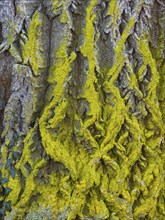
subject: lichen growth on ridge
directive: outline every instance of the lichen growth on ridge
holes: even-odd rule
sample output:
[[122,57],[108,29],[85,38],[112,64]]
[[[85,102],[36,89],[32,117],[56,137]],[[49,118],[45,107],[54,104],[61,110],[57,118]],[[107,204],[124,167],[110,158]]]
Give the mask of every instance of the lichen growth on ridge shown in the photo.
[[[74,24],[71,14],[68,10],[70,1],[53,1],[52,5],[55,15],[62,9],[63,13],[55,18],[63,36],[55,42],[51,39],[50,51],[51,55],[49,71],[47,79],[49,85],[45,100],[44,106],[34,122],[30,127],[23,141],[22,155],[15,165],[17,172],[15,179],[10,177],[8,185],[13,190],[6,199],[11,200],[13,209],[6,219],[11,215],[13,219],[41,218],[68,219],[144,219],[163,218],[163,211],[159,212],[159,208],[164,211],[163,204],[163,166],[164,154],[163,150],[164,127],[162,116],[162,109],[159,104],[157,93],[159,86],[159,72],[157,68],[157,63],[150,50],[148,34],[135,36],[133,32],[146,1],[139,1],[130,14],[124,30],[117,38],[112,34],[112,39],[114,46],[114,60],[111,69],[104,67],[104,73],[100,70],[96,42],[99,35],[95,22],[97,18],[98,5],[96,0],[87,1],[84,18],[84,27],[82,33],[83,39],[78,52],[73,47]],[[35,77],[42,75],[42,71],[47,65],[41,51],[37,45],[40,45],[42,33],[43,18],[40,12],[36,11],[32,18],[28,33],[28,38],[23,50],[23,61],[25,65],[31,65]],[[109,8],[106,12],[113,30],[118,29],[123,15],[121,10],[116,7],[117,1],[109,1]],[[127,52],[126,47],[130,35],[133,35],[135,40],[134,51],[131,55],[137,58],[138,67],[136,71]],[[75,70],[74,66],[76,61],[78,62],[78,53],[79,53],[88,64],[85,71]],[[127,93],[123,96],[119,77],[121,73],[121,79],[125,73]],[[74,78],[83,75],[85,80],[78,85],[74,84]],[[6,143],[2,160],[6,163],[8,152]],[[80,91],[74,96],[72,92],[75,88]],[[7,175],[8,171],[4,169],[2,174]],[[145,94],[141,88],[145,83]],[[84,107],[82,112],[78,111],[80,106]],[[137,112],[137,106],[141,109],[141,113]],[[149,74],[151,78],[147,81]],[[145,71],[148,77],[146,80]]]

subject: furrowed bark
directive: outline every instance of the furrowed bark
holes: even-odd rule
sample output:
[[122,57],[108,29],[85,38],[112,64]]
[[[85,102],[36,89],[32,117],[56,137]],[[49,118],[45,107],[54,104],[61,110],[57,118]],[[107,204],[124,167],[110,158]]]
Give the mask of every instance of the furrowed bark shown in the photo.
[[165,6],[162,0],[141,0],[137,1],[113,0],[64,0],[35,0],[31,1],[9,0],[0,2],[1,7],[0,12],[0,102],[1,161],[0,166],[1,172],[0,181],[1,185],[0,208],[1,219],[66,219],[70,220],[77,219],[165,219],[165,186],[164,182],[165,160],[165,147],[164,143],[165,127],[165,80],[164,76],[165,68],[164,59],[165,55],[164,42]]

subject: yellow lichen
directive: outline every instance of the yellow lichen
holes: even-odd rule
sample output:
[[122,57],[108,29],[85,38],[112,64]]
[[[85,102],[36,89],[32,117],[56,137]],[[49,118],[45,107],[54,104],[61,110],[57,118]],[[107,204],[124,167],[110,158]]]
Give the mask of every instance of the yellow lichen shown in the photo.
[[42,19],[47,19],[43,17],[45,16],[44,15],[37,11],[33,16],[30,25],[28,35],[28,40],[25,45],[22,52],[24,63],[26,63],[29,61],[32,67],[33,71],[35,75],[39,75],[41,74],[39,70],[45,68],[47,65],[46,59],[43,55],[41,50],[40,49],[41,38],[43,33],[42,28],[43,30],[43,24]]
[[[44,210],[51,209],[51,218],[56,219],[64,218],[70,220],[78,218],[83,219],[89,218],[100,219],[154,219],[158,202],[159,208],[163,210],[163,197],[158,197],[163,187],[163,169],[162,165],[164,159],[161,148],[164,136],[164,128],[162,116],[157,97],[157,88],[159,84],[159,74],[156,64],[149,47],[147,36],[139,36],[136,40],[139,57],[143,62],[135,75],[133,66],[124,50],[125,44],[135,25],[142,7],[144,0],[139,2],[134,9],[133,13],[122,34],[116,41],[114,50],[115,56],[111,69],[103,68],[103,80],[99,81],[100,72],[96,47],[97,35],[95,27],[97,6],[97,0],[91,0],[88,4],[86,10],[86,16],[82,33],[84,38],[79,52],[87,63],[88,69],[77,73],[74,67],[78,57],[72,49],[71,18],[68,9],[70,1],[53,1],[54,13],[58,13],[62,9],[62,13],[59,18],[63,28],[63,38],[56,42],[56,50],[52,52],[48,78],[50,90],[46,95],[46,102],[38,122],[29,131],[23,142],[24,146],[21,158],[15,166],[25,180],[25,186],[21,185],[20,176],[16,174],[16,179],[9,181],[9,185],[13,190],[7,198],[12,199],[16,213],[13,218],[23,219],[26,212],[39,215],[38,211],[42,206]],[[32,43],[37,45],[40,41],[36,32],[42,32],[42,23],[40,19],[40,13],[36,12],[33,16],[29,31],[29,39],[25,45],[23,53],[25,63],[29,61],[35,74],[39,73],[40,68],[44,68],[44,63],[40,62],[37,57],[39,50]],[[112,31],[117,27],[117,17],[121,14],[117,1],[110,1],[108,14],[111,18]],[[126,71],[128,92],[126,96],[122,96],[118,78],[124,67]],[[145,79],[145,72],[149,67],[151,71],[151,79],[146,86],[146,98],[139,85]],[[33,152],[35,148],[35,134],[40,137],[38,142],[45,156],[44,160],[41,155],[34,159]],[[77,85],[82,89],[73,97],[72,92],[78,88],[74,84],[74,76],[85,74],[86,80]],[[133,114],[130,109],[133,105],[129,100],[132,94],[138,102]],[[85,108],[83,117],[79,112],[79,104],[82,100]],[[4,152],[3,159],[6,163],[7,148],[1,147]],[[137,106],[140,110],[140,118],[136,110]],[[164,96],[161,93],[162,102]]]

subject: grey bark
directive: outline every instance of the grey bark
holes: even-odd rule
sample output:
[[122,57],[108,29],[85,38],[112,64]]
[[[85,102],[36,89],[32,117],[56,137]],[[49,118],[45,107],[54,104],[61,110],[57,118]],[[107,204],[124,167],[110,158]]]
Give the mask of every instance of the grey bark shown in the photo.
[[[7,176],[9,183],[12,176],[21,179],[22,187],[12,204],[12,212],[3,208],[8,197],[2,193],[5,198],[0,201],[2,219],[6,213],[6,219],[40,219],[44,218],[51,219],[152,219],[164,219],[165,211],[163,206],[165,198],[164,186],[156,187],[157,176],[152,170],[153,181],[148,184],[144,181],[147,193],[145,199],[142,183],[143,178],[138,180],[140,171],[144,175],[148,172],[149,164],[153,164],[160,169],[159,175],[164,175],[164,128],[165,116],[164,105],[165,101],[164,88],[165,79],[163,73],[164,54],[163,47],[165,27],[165,5],[163,0],[145,0],[140,5],[138,0],[116,0],[120,13],[118,14],[108,15],[108,7],[114,0],[95,1],[92,14],[97,15],[92,24],[95,34],[93,53],[97,61],[94,65],[94,75],[98,82],[92,82],[102,107],[106,106],[118,109],[119,104],[114,92],[107,85],[112,76],[106,76],[108,70],[114,66],[116,53],[115,48],[130,20],[135,15],[135,23],[132,29],[128,29],[129,33],[122,47],[126,61],[112,85],[116,88],[123,100],[125,106],[129,106],[128,117],[131,121],[135,117],[139,124],[145,129],[152,132],[150,141],[145,135],[148,144],[154,140],[159,142],[154,149],[144,149],[140,140],[141,151],[133,163],[128,165],[128,172],[123,179],[124,184],[129,185],[131,194],[136,191],[137,197],[132,206],[124,196],[124,190],[120,193],[113,188],[108,191],[110,199],[114,192],[115,202],[110,203],[106,196],[93,185],[86,189],[85,195],[87,203],[92,206],[92,200],[86,192],[92,190],[100,197],[109,213],[102,213],[101,217],[96,213],[92,217],[85,203],[83,205],[83,212],[75,211],[69,202],[63,210],[59,210],[58,214],[52,214],[48,203],[48,208],[43,208],[40,202],[38,210],[34,211],[31,205],[38,202],[39,192],[32,191],[27,196],[26,191],[28,177],[33,173],[32,165],[24,156],[25,143],[32,141],[30,156],[35,165],[44,158],[46,164],[42,165],[35,177],[36,185],[47,184],[48,179],[45,178],[44,173],[50,174],[54,172],[66,176],[71,172],[65,163],[54,159],[52,155],[47,152],[39,123],[46,108],[58,94],[53,93],[58,82],[51,79],[51,69],[62,57],[58,58],[56,54],[61,44],[62,39],[68,39],[66,48],[68,60],[72,52],[76,53],[76,58],[71,65],[71,69],[66,78],[64,85],[65,90],[62,99],[69,100],[71,110],[65,113],[65,117],[58,123],[56,127],[48,130],[63,142],[67,135],[67,129],[68,123],[73,129],[73,136],[71,141],[76,146],[81,145],[92,158],[95,152],[94,141],[100,146],[106,136],[102,135],[100,127],[94,122],[90,122],[87,131],[93,138],[93,142],[81,132],[81,120],[82,124],[91,117],[90,112],[91,107],[90,100],[82,94],[87,81],[90,62],[89,56],[82,53],[81,48],[86,38],[83,32],[87,23],[86,16],[86,9],[91,1],[82,1],[78,0],[68,1],[54,1],[60,4],[53,10],[53,0],[35,0],[31,1],[13,0],[0,0],[0,123],[1,165],[2,174],[1,183]],[[144,63],[144,59],[140,53],[136,42],[144,34],[146,40],[160,76],[160,80],[156,88],[158,94],[156,100],[152,100],[151,105],[145,103],[148,92],[148,88],[153,79],[151,67],[147,63],[147,66],[138,82],[137,88],[131,87],[130,78],[137,75],[140,68]],[[131,161],[131,157],[133,150],[131,143],[136,140],[133,127],[126,121],[121,124],[121,128],[117,131],[114,139],[116,143],[120,143],[122,135],[129,133],[125,147],[129,151],[123,154],[123,148],[115,147],[107,152],[108,156],[114,159],[114,164],[106,165],[106,160],[100,159],[101,163],[105,170],[109,167],[113,170],[118,169],[122,172],[122,166],[127,159]],[[44,61],[44,65],[39,66],[38,72],[34,71],[31,59],[24,60],[23,49],[29,39],[29,27],[36,12],[38,12],[41,23],[42,36],[36,34],[36,38],[39,43],[39,55]],[[156,211],[146,209],[136,214],[136,210],[143,204],[143,200],[153,199]],[[49,117],[45,119],[46,127],[51,127],[50,122],[62,102],[60,99],[56,105],[51,107]],[[112,133],[120,125],[116,124],[111,131],[107,131],[106,122],[114,121],[111,117],[115,110],[111,114],[104,118],[104,124],[99,118],[97,122],[103,126],[106,132]],[[153,117],[154,113],[150,110],[154,104],[159,106],[157,114],[161,117],[159,122]],[[68,13],[67,22],[61,22],[62,13],[66,7]],[[69,112],[73,110],[79,116],[80,120],[73,118]],[[118,178],[111,172],[109,179],[110,183]],[[154,157],[153,154],[157,155],[158,162],[152,163]],[[28,134],[34,127],[34,130],[28,140],[26,140]],[[152,188],[157,189],[155,197],[152,193]],[[2,184],[1,191],[6,190],[7,186]],[[9,165],[9,172],[4,171],[4,167]],[[71,173],[69,181],[75,183]],[[19,160],[23,164],[18,168]],[[64,67],[67,61],[64,56]],[[156,124],[154,128],[150,128],[152,124]],[[66,135],[61,138],[60,133]],[[116,207],[123,206],[123,210]],[[164,180],[162,176],[159,183]],[[74,196],[75,189],[71,192]],[[116,21],[112,22],[116,15]],[[128,67],[132,67],[132,73]],[[102,187],[100,182],[98,189]],[[12,157],[13,162],[9,164]],[[3,154],[6,148],[7,153]],[[119,59],[119,69],[121,63]],[[141,188],[136,186],[141,184]],[[22,199],[25,203],[21,204]]]

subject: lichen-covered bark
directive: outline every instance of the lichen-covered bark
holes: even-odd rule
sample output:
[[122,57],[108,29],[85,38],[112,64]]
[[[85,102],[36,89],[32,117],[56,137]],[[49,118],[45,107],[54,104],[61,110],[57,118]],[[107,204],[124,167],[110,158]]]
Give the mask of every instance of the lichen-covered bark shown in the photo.
[[83,0],[36,0],[30,1],[14,0],[0,1],[0,131],[1,135],[0,192],[0,219],[38,219],[66,219],[70,220],[79,219],[122,219],[154,219],[165,220],[165,186],[164,182],[165,164],[165,147],[164,143],[165,127],[165,65],[164,61],[165,11],[164,1],[158,0]]

